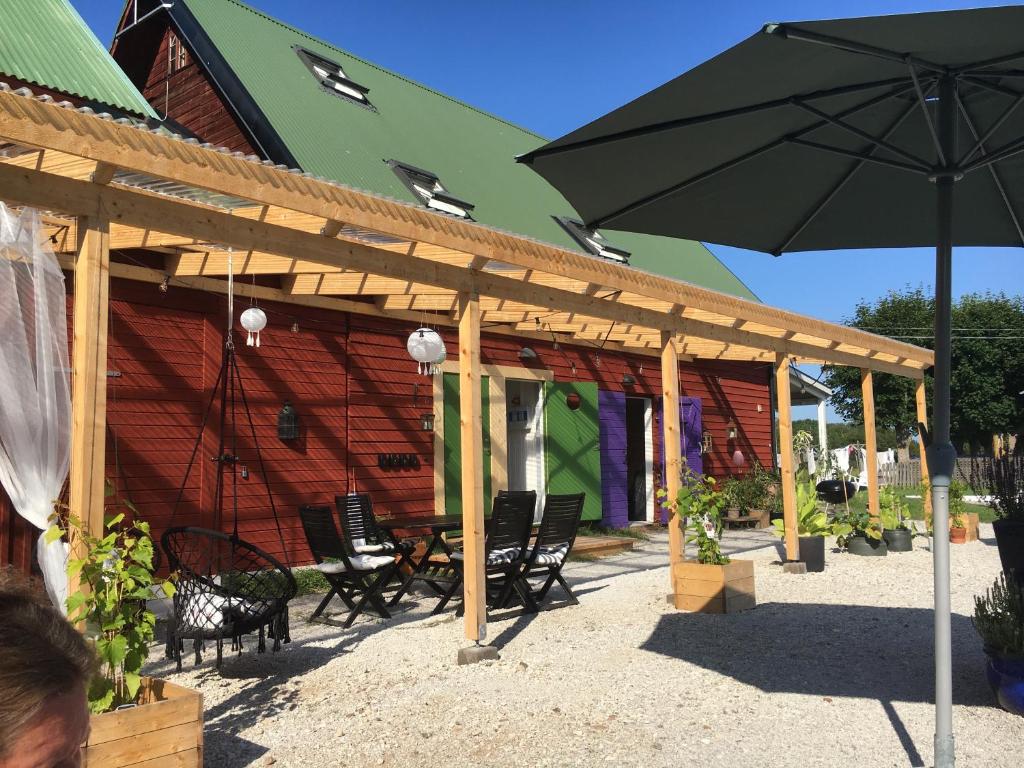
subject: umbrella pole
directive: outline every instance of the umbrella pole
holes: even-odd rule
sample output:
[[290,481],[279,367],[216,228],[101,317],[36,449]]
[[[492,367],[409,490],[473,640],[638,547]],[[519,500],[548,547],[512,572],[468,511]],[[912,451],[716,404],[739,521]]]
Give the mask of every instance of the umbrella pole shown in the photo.
[[[952,680],[949,515],[949,487],[955,467],[956,453],[950,439],[951,311],[953,188],[956,178],[950,171],[937,177],[937,213],[935,349],[933,426],[927,459],[931,483],[933,518],[935,670],[936,721],[934,743],[934,765],[938,768],[953,768],[955,761],[952,722]],[[953,79],[947,76],[940,79],[937,124],[939,139],[948,168],[954,162],[955,96]]]

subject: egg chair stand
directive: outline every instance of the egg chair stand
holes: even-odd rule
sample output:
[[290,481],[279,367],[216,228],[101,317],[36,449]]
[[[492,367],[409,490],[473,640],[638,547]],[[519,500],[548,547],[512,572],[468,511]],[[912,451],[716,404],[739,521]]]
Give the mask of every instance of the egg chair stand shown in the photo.
[[[175,660],[180,672],[184,640],[192,640],[196,664],[200,663],[206,641],[216,642],[218,669],[222,662],[224,640],[231,639],[232,650],[241,652],[245,635],[258,633],[257,651],[264,653],[268,636],[273,642],[274,652],[289,641],[288,604],[298,591],[291,569],[257,546],[238,537],[238,467],[241,461],[237,448],[237,421],[239,404],[244,415],[285,558],[287,551],[238,367],[231,331],[227,332],[222,363],[172,512],[171,525],[160,539],[171,573],[176,577],[172,616],[168,620],[166,654]],[[223,527],[225,508],[230,500],[232,521],[231,532],[191,526],[173,526],[214,407],[219,400],[219,451],[212,458],[217,468],[212,514],[215,528]]]

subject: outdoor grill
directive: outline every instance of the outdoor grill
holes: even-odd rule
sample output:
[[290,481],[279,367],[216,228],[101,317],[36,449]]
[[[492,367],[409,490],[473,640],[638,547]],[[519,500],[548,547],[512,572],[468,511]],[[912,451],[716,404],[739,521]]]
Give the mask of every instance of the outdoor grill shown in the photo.
[[836,480],[823,480],[816,485],[816,491],[819,500],[829,504],[840,504],[853,497],[858,488],[853,482]]

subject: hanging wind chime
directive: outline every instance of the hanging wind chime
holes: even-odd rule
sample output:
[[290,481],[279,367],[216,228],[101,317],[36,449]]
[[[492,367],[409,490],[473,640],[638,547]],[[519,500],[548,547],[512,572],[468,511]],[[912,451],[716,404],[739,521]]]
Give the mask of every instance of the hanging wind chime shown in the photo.
[[407,350],[410,355],[418,364],[418,374],[430,376],[440,372],[440,367],[446,359],[446,349],[442,338],[437,332],[430,328],[422,327],[412,332],[407,341]]

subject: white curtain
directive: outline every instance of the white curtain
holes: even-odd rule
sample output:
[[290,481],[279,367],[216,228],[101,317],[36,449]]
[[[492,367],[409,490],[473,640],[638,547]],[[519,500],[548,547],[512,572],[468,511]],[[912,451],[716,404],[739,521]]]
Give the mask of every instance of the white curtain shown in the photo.
[[42,532],[37,542],[37,555],[50,598],[63,612],[67,596],[67,546],[60,540],[47,545],[42,537],[70,468],[71,409],[66,308],[64,278],[35,211],[28,209],[16,214],[0,202],[0,481],[18,513]]

